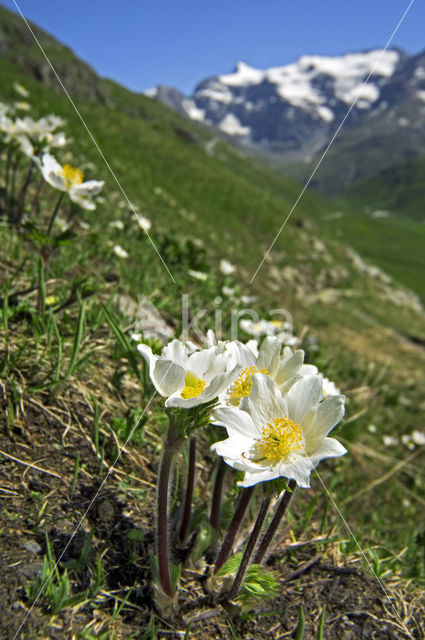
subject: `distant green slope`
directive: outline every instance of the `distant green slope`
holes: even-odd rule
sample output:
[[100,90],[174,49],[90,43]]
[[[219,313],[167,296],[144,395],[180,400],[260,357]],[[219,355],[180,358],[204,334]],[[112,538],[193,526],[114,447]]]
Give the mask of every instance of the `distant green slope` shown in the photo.
[[389,168],[381,172],[377,176],[353,184],[346,188],[341,195],[347,199],[352,206],[373,209],[386,209],[398,215],[420,221],[425,221],[425,157],[412,159],[399,165]]

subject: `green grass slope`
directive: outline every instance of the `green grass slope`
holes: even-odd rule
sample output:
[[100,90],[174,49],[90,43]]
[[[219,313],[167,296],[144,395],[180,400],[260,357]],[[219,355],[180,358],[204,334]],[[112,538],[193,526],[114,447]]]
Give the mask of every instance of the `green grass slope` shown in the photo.
[[374,209],[383,209],[400,216],[421,222],[425,222],[425,157],[413,159],[380,172],[377,176],[354,183],[345,189],[341,194],[351,205],[370,211]]

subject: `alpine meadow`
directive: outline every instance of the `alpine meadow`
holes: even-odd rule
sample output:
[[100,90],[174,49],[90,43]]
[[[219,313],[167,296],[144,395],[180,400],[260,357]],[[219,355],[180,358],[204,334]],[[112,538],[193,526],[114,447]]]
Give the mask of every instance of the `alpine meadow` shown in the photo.
[[[52,36],[0,6],[0,574],[0,636],[6,640],[107,640],[295,638],[299,640],[425,639],[425,429],[424,420],[425,310],[424,137],[410,132],[387,162],[406,103],[410,120],[422,129],[425,107],[420,88],[396,104],[397,126],[387,114],[381,135],[370,114],[355,115],[308,189],[299,194],[337,125],[323,105],[318,117],[282,108],[285,136],[291,120],[306,156],[285,155],[289,137],[257,145],[246,137],[263,123],[249,106],[249,125],[231,108],[282,79],[316,82],[316,76],[352,63],[364,80],[364,67],[377,53],[346,56],[335,63],[313,55],[290,67],[261,72],[240,63],[233,74],[202,82],[190,100],[166,88],[139,95],[101,76]],[[405,69],[421,82],[419,61],[394,50],[376,83],[387,101]],[[244,89],[238,72],[250,79]]]

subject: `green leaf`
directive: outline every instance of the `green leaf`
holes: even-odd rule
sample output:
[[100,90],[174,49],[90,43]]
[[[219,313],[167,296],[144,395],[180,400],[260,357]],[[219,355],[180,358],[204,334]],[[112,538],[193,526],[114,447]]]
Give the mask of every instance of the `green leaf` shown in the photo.
[[242,557],[242,552],[239,552],[226,561],[216,574],[218,577],[233,573],[236,573],[239,567]]

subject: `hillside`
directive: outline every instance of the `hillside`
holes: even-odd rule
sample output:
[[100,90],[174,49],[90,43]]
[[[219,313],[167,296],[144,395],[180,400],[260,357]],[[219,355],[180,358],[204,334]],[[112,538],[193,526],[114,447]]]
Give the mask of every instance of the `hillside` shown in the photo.
[[[84,638],[179,637],[189,628],[194,638],[249,637],[278,623],[277,632],[294,634],[303,609],[306,615],[306,633],[315,638],[319,617],[325,613],[328,637],[347,638],[353,611],[371,611],[374,617],[354,616],[355,634],[386,632],[396,627],[399,638],[408,638],[407,627],[420,634],[424,611],[419,597],[425,574],[423,559],[423,385],[425,327],[420,270],[424,265],[418,223],[359,215],[346,205],[337,217],[334,203],[312,192],[306,192],[251,284],[252,277],[299,194],[301,187],[224,142],[221,138],[147,97],[101,78],[52,37],[38,32],[89,129],[118,180],[118,186],[69,101],[48,71],[40,73],[42,62],[17,17],[1,9],[0,101],[9,105],[17,102],[16,81],[28,91],[29,114],[36,119],[51,113],[63,118],[68,145],[54,151],[74,177],[106,181],[93,213],[65,199],[56,218],[58,195],[4,137],[1,158],[1,317],[0,384],[2,411],[0,437],[0,487],[7,501],[1,515],[0,539],[4,552],[0,592],[7,614],[0,622],[5,637],[13,638],[25,615],[29,629],[20,637]],[[130,337],[135,330],[158,353],[161,337],[179,336],[187,299],[189,319],[196,319],[201,333],[213,328],[225,339],[232,337],[247,306],[263,320],[292,318],[295,336],[307,355],[347,395],[347,416],[338,436],[350,451],[347,457],[322,466],[326,490],[313,478],[314,493],[299,490],[269,561],[279,579],[279,594],[269,602],[262,601],[237,620],[204,598],[201,563],[183,569],[184,612],[172,621],[158,610],[158,595],[152,587],[152,568],[155,483],[166,419],[158,397],[153,401],[149,372]],[[209,489],[211,456],[207,432],[200,434],[196,494],[199,504]],[[229,524],[237,488],[229,473],[223,522]],[[201,534],[208,534],[202,504],[191,530],[202,550]],[[384,581],[396,612],[380,597],[375,575]],[[346,530],[333,501],[338,505],[352,531]],[[47,587],[43,599],[35,600],[40,585]],[[175,485],[174,501],[180,497],[182,482]],[[154,337],[146,330],[154,314]],[[75,540],[72,536],[80,519],[83,524]],[[21,193],[28,196],[20,213]],[[360,553],[352,533],[366,553]],[[179,464],[179,481],[186,475]],[[57,571],[52,559],[61,558]]]
[[360,181],[346,188],[341,195],[354,206],[369,210],[376,209],[386,210],[390,213],[422,222],[425,220],[425,158],[415,158],[396,166],[386,169],[373,178]]

